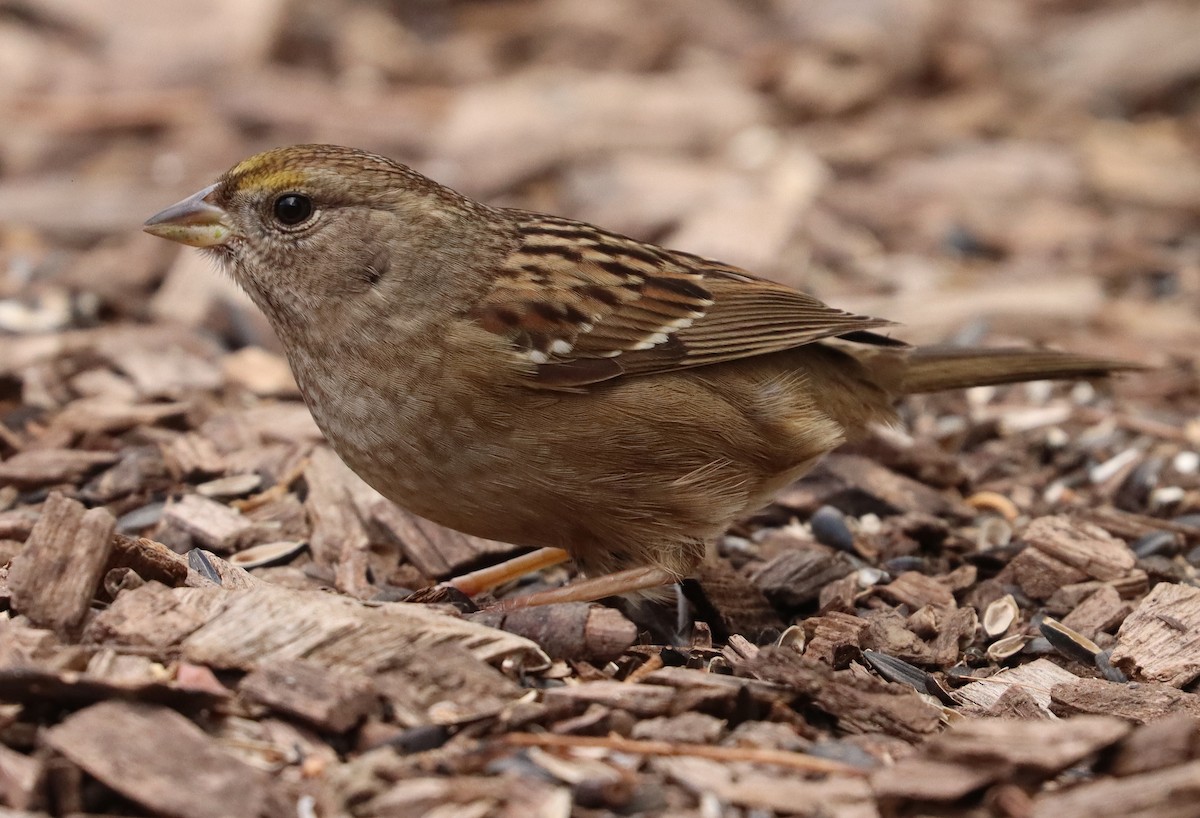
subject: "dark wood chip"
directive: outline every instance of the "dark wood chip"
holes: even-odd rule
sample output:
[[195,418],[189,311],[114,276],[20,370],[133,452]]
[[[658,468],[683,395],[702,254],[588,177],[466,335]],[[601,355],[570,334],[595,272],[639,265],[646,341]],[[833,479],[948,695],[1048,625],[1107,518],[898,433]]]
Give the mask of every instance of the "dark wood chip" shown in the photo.
[[522,636],[535,642],[553,659],[582,660],[603,663],[620,656],[637,638],[637,627],[615,609],[598,607],[583,603],[569,603],[521,609],[501,615],[489,614],[475,615],[472,619]]
[[160,543],[144,538],[134,538],[116,533],[113,538],[113,548],[108,565],[109,569],[119,567],[127,568],[137,573],[142,579],[157,581],[169,586],[178,586],[184,583],[189,572],[186,559]]
[[180,818],[257,818],[288,815],[281,789],[264,773],[235,758],[189,720],[170,709],[152,705],[113,701],[99,703],[72,715],[43,735],[46,745],[78,765],[109,788],[149,810]]
[[1200,718],[1193,716],[1170,715],[1154,721],[1148,722],[1137,728],[1119,745],[1108,769],[1112,774],[1123,777],[1163,769],[1200,758]]
[[769,562],[756,569],[750,576],[750,580],[773,604],[782,609],[792,609],[804,606],[816,601],[822,588],[828,583],[840,579],[853,571],[853,566],[845,555],[823,546],[813,546],[808,548],[785,551]]
[[348,730],[378,708],[379,697],[371,678],[365,675],[331,671],[326,666],[305,660],[275,660],[260,663],[256,669],[243,679],[238,689],[242,696],[284,714],[298,718],[321,730],[338,733]]
[[1159,683],[1146,683],[1131,685],[1098,679],[1078,679],[1074,681],[1054,685],[1051,692],[1054,712],[1060,714],[1091,713],[1110,714],[1137,723],[1145,723],[1176,714],[1200,719],[1200,695],[1181,691],[1170,685]]

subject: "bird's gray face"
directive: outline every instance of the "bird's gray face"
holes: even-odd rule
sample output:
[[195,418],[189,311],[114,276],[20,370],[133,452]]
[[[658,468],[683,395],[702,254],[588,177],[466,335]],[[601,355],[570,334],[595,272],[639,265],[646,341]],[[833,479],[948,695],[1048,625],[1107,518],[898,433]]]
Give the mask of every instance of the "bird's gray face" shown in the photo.
[[365,297],[388,274],[391,266],[388,240],[396,222],[393,214],[364,197],[353,195],[355,179],[339,168],[273,168],[257,156],[227,172],[220,180],[150,218],[143,228],[151,234],[202,249],[215,255],[273,321],[296,321]]
[[335,146],[309,145],[277,149],[250,158],[225,173],[217,182],[152,217],[145,225],[146,232],[205,250],[217,257],[279,329],[296,329],[317,318],[349,328],[384,318],[414,320],[438,303],[471,303],[485,283],[465,273],[504,242],[487,220],[496,214],[384,157]]

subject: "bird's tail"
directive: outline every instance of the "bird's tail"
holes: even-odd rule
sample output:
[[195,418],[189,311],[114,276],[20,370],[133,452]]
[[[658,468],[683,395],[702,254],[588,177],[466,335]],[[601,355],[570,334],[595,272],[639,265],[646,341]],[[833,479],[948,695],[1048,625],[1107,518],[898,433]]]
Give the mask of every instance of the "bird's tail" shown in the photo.
[[1083,379],[1104,376],[1121,371],[1141,370],[1146,367],[1129,362],[1051,350],[1012,348],[997,348],[993,349],[938,347],[916,348],[908,353],[901,367],[899,394],[913,394],[1039,380]]

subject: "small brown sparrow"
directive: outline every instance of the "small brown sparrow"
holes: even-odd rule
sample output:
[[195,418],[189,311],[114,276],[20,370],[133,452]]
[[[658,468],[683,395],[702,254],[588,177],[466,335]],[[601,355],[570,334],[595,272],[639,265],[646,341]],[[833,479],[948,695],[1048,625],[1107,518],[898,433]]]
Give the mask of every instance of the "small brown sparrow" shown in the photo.
[[477,203],[387,158],[344,147],[304,144],[268,151],[236,165],[212,185],[146,221],[147,232],[214,252],[267,316],[283,344],[304,399],[333,448],[366,482],[406,509],[452,529],[495,540],[564,550],[592,577],[624,572],[586,596],[653,586],[687,575],[732,521],[759,508],[826,454],[873,423],[894,421],[893,402],[905,394],[1038,379],[1090,377],[1132,367],[1102,358],[1041,350],[912,348],[878,332],[891,322],[835,309],[808,295],[723,263],[637,241],[582,222]]

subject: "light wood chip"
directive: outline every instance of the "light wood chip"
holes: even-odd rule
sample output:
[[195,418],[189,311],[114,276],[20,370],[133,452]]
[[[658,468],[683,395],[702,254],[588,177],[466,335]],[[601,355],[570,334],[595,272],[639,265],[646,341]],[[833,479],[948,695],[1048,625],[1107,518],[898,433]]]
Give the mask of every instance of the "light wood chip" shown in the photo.
[[23,550],[12,562],[8,578],[13,607],[34,622],[61,631],[74,629],[82,622],[103,575],[112,547],[116,519],[105,509],[85,509],[82,504],[56,493],[48,498]]
[[119,455],[111,452],[99,452],[68,449],[31,449],[18,452],[8,459],[0,463],[0,484],[9,483],[25,486],[30,486],[79,481],[85,476],[100,467],[110,465],[119,460]]
[[1038,518],[1030,523],[1023,532],[1023,538],[1032,546],[1047,555],[1080,570],[1094,579],[1109,581],[1125,577],[1134,566],[1137,558],[1126,544],[1095,524],[1060,516]]
[[1184,687],[1200,676],[1200,588],[1164,582],[1157,585],[1124,622],[1118,632],[1118,643],[1111,658],[1113,664],[1135,679],[1162,682],[1178,687]]
[[546,665],[547,660],[537,645],[526,639],[479,625],[423,606],[402,604],[365,605],[348,598],[321,592],[289,589],[261,583],[249,588],[230,590],[218,586],[168,589],[154,582],[121,594],[108,609],[100,613],[88,631],[93,637],[128,645],[180,646],[186,659],[219,668],[252,670],[264,661],[305,658],[329,667],[368,673],[390,668],[402,657],[439,644],[459,644],[481,661],[497,663],[508,657],[517,657],[529,667]]
[[1200,797],[1200,760],[1167,769],[1123,778],[1105,778],[1063,790],[1041,793],[1034,800],[1033,818],[1195,818]]

